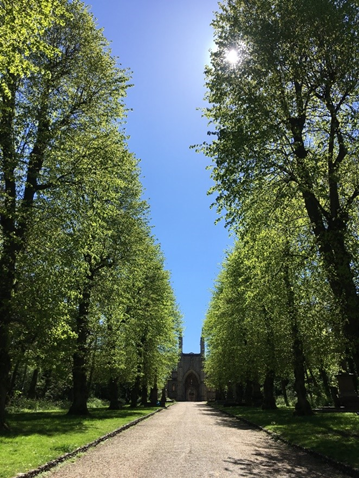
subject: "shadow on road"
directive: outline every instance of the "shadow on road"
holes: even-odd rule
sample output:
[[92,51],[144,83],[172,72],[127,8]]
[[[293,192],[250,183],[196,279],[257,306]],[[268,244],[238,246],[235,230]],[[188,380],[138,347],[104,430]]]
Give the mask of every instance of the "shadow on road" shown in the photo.
[[218,426],[236,429],[244,431],[248,430],[252,433],[258,433],[257,444],[252,450],[248,459],[248,452],[243,453],[244,457],[240,457],[241,448],[239,448],[239,457],[228,457],[224,462],[224,470],[226,475],[245,477],[274,478],[284,477],[289,478],[337,478],[346,476],[320,459],[300,450],[296,449],[270,438],[262,431],[256,427],[245,423],[218,410],[204,403],[197,403],[196,408],[203,414],[212,416]]
[[210,415],[217,418],[216,422],[219,426],[223,426],[233,428],[238,428],[244,430],[251,429],[249,430],[260,431],[257,427],[245,423],[234,417],[226,415],[226,414],[204,403],[195,404],[200,411],[200,412],[204,414]]

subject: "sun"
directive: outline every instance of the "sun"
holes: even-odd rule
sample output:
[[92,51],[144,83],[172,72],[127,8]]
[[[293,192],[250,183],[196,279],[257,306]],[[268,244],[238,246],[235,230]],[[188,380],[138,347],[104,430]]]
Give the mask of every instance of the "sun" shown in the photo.
[[240,58],[238,51],[236,49],[232,48],[233,49],[228,50],[225,55],[225,60],[233,66],[239,62]]

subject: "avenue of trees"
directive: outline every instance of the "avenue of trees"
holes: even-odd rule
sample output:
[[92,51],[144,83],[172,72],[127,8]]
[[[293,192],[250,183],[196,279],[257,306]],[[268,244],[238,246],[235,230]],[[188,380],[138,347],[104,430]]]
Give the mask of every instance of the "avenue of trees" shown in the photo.
[[205,323],[205,332],[209,349],[207,371],[213,384],[219,388],[251,381],[264,384],[264,407],[275,407],[273,388],[290,380],[294,383],[297,413],[311,414],[307,393],[307,383],[322,384],[321,391],[330,403],[330,381],[342,367],[357,376],[359,371],[358,219],[359,175],[358,163],[359,37],[359,8],[357,2],[342,0],[225,0],[213,20],[216,48],[211,55],[211,64],[206,68],[207,99],[210,105],[204,113],[212,126],[213,141],[204,144],[200,149],[213,161],[211,168],[217,209],[237,236],[235,246],[227,256],[217,281]]
[[91,15],[81,2],[62,0],[18,0],[1,2],[0,9],[0,287],[0,427],[6,426],[6,403],[19,390],[30,397],[68,398],[72,401],[69,414],[88,414],[87,401],[91,392],[109,398],[111,408],[119,407],[119,396],[125,389],[134,406],[140,396],[146,402],[152,388],[152,399],[157,403],[157,393],[177,360],[181,321],[160,248],[152,236],[148,220],[148,206],[143,199],[138,160],[128,151],[124,126],[126,111],[124,101],[129,79],[128,72],[117,66],[106,41]]

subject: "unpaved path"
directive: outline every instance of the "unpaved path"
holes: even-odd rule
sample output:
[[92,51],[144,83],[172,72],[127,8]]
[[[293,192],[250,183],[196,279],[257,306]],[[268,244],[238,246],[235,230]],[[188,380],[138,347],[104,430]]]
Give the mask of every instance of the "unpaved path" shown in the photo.
[[182,402],[168,408],[92,449],[72,463],[67,463],[46,474],[49,478],[181,478],[244,477],[273,478],[291,477],[302,478],[343,478],[347,476],[307,454],[296,450],[272,439],[264,432],[251,428],[235,419],[222,414],[203,403]]

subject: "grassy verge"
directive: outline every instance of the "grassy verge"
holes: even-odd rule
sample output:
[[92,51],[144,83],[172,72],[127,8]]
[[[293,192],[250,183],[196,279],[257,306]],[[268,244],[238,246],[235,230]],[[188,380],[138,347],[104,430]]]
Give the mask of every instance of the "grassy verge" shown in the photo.
[[217,408],[236,416],[241,417],[270,431],[275,433],[291,443],[313,450],[339,462],[350,466],[354,468],[359,468],[359,416],[354,413],[317,413],[313,416],[309,417],[299,417],[293,415],[293,409],[283,407],[273,411],[265,411],[258,408],[244,407],[218,407]]
[[60,456],[86,444],[130,422],[153,412],[156,408],[149,407],[134,409],[125,408],[117,411],[112,411],[105,409],[92,409],[90,417],[68,417],[64,411],[29,412],[9,414],[8,421],[11,431],[0,434],[0,478],[10,478],[19,473],[24,473]]

